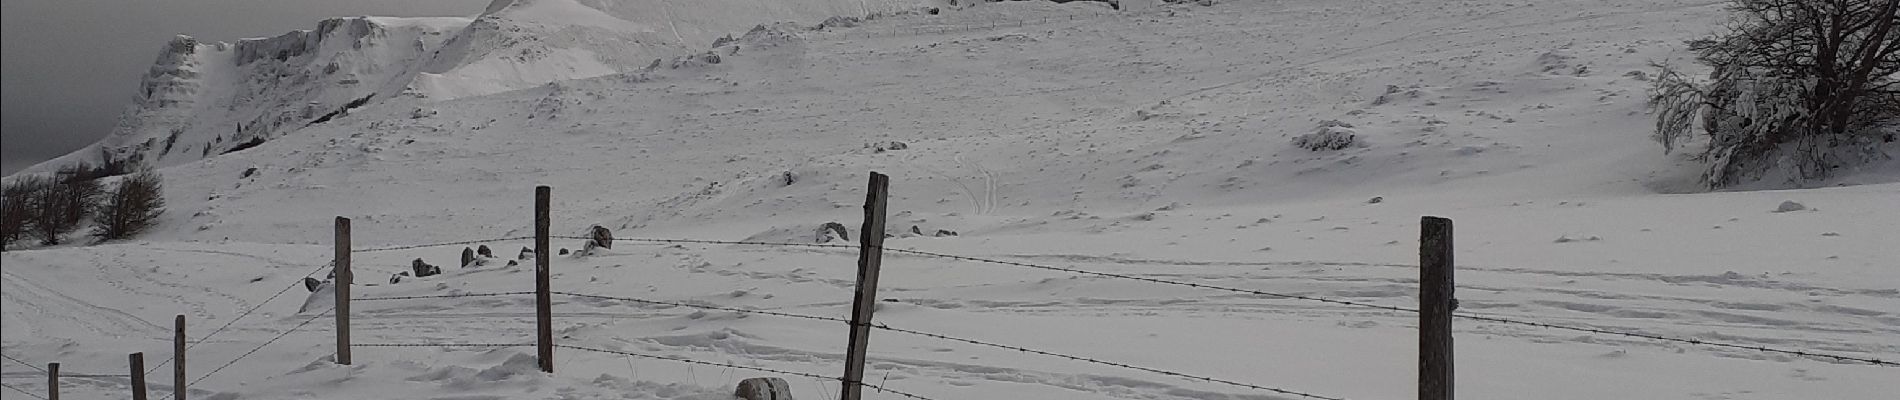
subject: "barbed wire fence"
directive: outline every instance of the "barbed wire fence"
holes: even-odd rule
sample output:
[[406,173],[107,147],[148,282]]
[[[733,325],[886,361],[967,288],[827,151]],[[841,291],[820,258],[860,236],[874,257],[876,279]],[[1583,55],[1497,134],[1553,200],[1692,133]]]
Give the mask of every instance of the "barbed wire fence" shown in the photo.
[[[380,247],[358,250],[340,248],[351,253],[369,253],[528,240],[536,241],[533,258],[537,260],[537,291],[451,293],[427,295],[344,297],[349,302],[369,302],[519,296],[537,296],[538,324],[544,333],[551,323],[548,296],[621,302],[838,323],[850,326],[1029,354],[1277,394],[1323,400],[1346,400],[1340,397],[1257,384],[997,342],[905,328],[850,319],[762,309],[729,307],[693,302],[660,300],[552,290],[545,276],[551,239],[586,240],[590,246],[622,242],[648,244],[746,246],[857,251],[861,257],[882,253],[1021,268],[1239,294],[1276,299],[1306,301],[1347,308],[1422,315],[1422,309],[1308,295],[1284,293],[1089,269],[883,246],[881,238],[858,244],[780,242],[749,240],[722,240],[679,238],[615,238],[599,236],[553,235],[542,229],[535,235]],[[1900,367],[1895,361],[1783,347],[1661,335],[1630,328],[1588,326],[1537,321],[1519,317],[1452,311],[1446,317],[1483,322],[1641,339],[1726,349],[1753,351],[1883,367]],[[505,348],[537,347],[545,358],[553,348],[743,369],[830,381],[916,399],[929,398],[856,379],[739,364],[555,343],[544,337],[533,343],[350,343],[341,340],[338,345],[349,348]],[[333,308],[309,316],[291,327],[173,390],[186,390],[222,372],[326,316],[348,318]],[[182,347],[187,351],[209,341],[305,281],[301,278],[240,313],[213,331]],[[349,265],[332,260],[303,275],[307,279],[329,268],[333,276]],[[7,360],[42,372],[46,369],[1,353]],[[125,374],[74,374],[61,377],[132,377]],[[164,362],[146,371],[146,375],[163,368]],[[23,389],[8,385],[8,389],[31,394]],[[551,374],[551,363],[542,367]]]

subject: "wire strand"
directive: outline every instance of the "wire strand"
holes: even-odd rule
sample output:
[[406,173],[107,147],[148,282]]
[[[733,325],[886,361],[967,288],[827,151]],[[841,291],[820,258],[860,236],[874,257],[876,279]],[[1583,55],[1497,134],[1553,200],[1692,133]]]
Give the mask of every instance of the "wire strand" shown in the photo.
[[353,250],[356,253],[380,252],[424,248],[476,244],[534,239],[534,236],[524,236],[520,237],[509,237],[489,239],[468,240],[462,241],[434,243],[414,245],[392,246],[388,247]]
[[[295,332],[313,322],[331,313],[335,309],[330,309],[312,316],[295,326],[283,332],[209,372],[190,382],[187,386],[195,386],[200,382],[235,364],[239,361],[252,355],[258,351]],[[166,397],[168,400],[171,396]]]
[[532,343],[523,344],[517,343],[444,343],[440,344],[436,343],[352,343],[349,347],[443,347],[447,348],[460,347],[487,347],[491,348],[514,347],[531,347],[537,345]]
[[[262,301],[242,312],[219,327],[187,345],[185,349],[187,353],[200,344],[204,343],[232,326],[236,323],[302,283],[303,279],[313,276],[324,269],[333,267],[334,261],[320,265],[308,273]],[[174,360],[168,358],[161,361],[155,366],[145,372],[149,375],[163,368]]]
[[46,400],[47,397],[19,388],[9,384],[0,383],[0,387],[4,387],[10,389],[37,399]]
[[20,360],[0,353],[0,357],[4,357],[5,359],[28,367],[43,373],[49,372],[43,368]]
[[392,296],[384,297],[375,297],[355,298],[349,300],[351,301],[384,301],[403,300],[445,298],[484,297],[493,297],[519,295],[531,295],[536,293],[531,291],[521,291],[517,292],[477,293],[439,295]]
[[850,322],[844,318],[827,317],[760,310],[733,308],[677,302],[659,301],[628,298],[583,294],[559,291],[550,293],[575,297],[620,301],[657,305],[662,305],[711,310],[794,318],[838,322]]
[[1180,378],[1216,383],[1288,395],[1325,400],[1345,400],[1342,398],[1319,395],[1216,378],[1201,376],[1122,363],[1056,353],[1016,346],[988,342],[892,327],[877,323],[873,328],[932,338],[1035,354],[1146,372]]
[[[1044,265],[962,256],[905,249],[884,248],[893,252],[959,260],[1065,272],[1155,283],[1257,295],[1280,298],[1312,301],[1331,304],[1406,313],[1419,313],[1416,309],[1344,300],[1278,293],[1188,282],[1173,281],[1137,276]],[[1696,339],[1677,338],[1660,335],[1528,321],[1467,313],[1452,313],[1453,317],[1479,321],[1599,334],[1631,337],[1688,344],[1767,352],[1861,363],[1878,366],[1893,367],[1900,366],[1894,362],[1875,358],[1866,358],[1823,353],[1803,350],[1789,350],[1756,345],[1747,345]]]

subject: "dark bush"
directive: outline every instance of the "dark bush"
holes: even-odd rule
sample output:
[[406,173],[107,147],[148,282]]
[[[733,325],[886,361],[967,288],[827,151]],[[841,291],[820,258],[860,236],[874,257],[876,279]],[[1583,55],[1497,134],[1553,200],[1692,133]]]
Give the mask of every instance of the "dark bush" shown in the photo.
[[156,172],[149,169],[122,178],[117,186],[99,202],[97,207],[93,235],[101,240],[113,240],[129,238],[155,225],[159,216],[164,212],[164,202],[162,186],[162,177]]
[[34,217],[33,202],[37,193],[50,188],[53,184],[52,180],[42,175],[23,175],[0,187],[0,250],[16,242],[27,234]]

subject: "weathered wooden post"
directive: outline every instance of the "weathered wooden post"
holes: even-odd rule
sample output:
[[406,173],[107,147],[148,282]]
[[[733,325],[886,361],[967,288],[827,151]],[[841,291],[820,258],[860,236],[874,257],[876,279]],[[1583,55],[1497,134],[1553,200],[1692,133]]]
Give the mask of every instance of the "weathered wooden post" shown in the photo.
[[185,400],[187,395],[186,368],[186,333],[185,316],[181,314],[175,316],[174,354],[173,365],[174,391],[173,400]]
[[147,388],[143,363],[143,353],[131,353],[129,356],[129,363],[133,400],[147,400]]
[[551,188],[547,186],[537,186],[535,193],[535,257],[536,267],[535,272],[537,323],[537,349],[539,365],[543,372],[553,373],[553,337],[551,323],[550,236],[550,214]]
[[881,261],[882,245],[885,235],[885,217],[889,177],[872,171],[869,181],[864,220],[860,233],[860,252],[857,291],[854,298],[845,375],[843,379],[842,400],[860,400],[872,316],[877,302],[876,292]]
[[340,216],[335,218],[335,243],[333,272],[335,276],[333,283],[335,298],[335,307],[333,312],[336,324],[336,363],[343,365],[352,364],[350,342],[350,288],[353,282],[351,267],[351,230],[350,219]]
[[1449,219],[1428,216],[1421,218],[1420,259],[1420,294],[1418,400],[1453,400],[1453,358],[1452,313],[1455,308],[1453,276],[1453,223]]
[[47,364],[48,380],[48,400],[59,400],[60,379],[59,375],[60,367],[60,363],[54,362]]

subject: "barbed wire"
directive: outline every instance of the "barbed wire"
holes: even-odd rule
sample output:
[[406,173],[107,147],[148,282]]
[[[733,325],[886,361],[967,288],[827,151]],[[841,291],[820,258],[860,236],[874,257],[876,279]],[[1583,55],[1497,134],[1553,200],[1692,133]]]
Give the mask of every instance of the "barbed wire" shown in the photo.
[[770,311],[734,308],[695,304],[690,303],[647,300],[631,298],[604,296],[555,291],[550,293],[575,297],[631,302],[645,304],[675,306],[691,308],[773,316],[836,322],[850,322],[842,318],[817,316]]
[[9,384],[0,383],[0,387],[4,387],[18,392],[29,396],[35,398],[43,400],[47,400],[47,397],[19,388]]
[[352,343],[349,347],[459,347],[489,347],[493,348],[508,347],[531,347],[537,345],[532,343],[523,344],[519,343]]
[[[58,377],[62,378],[129,378],[130,374],[95,374],[73,373],[63,373]],[[46,369],[3,354],[0,354],[0,358],[5,358],[5,359],[33,369],[41,373],[51,373]]]
[[1346,400],[1342,398],[1325,396],[1222,379],[1189,374],[1085,357],[1062,354],[1016,346],[1002,344],[892,327],[882,324],[873,324],[874,328],[884,330],[932,338],[1035,354],[1146,372],[1187,379],[1216,383],[1288,395],[1325,400]]
[[1489,322],[1608,335],[1620,336],[1697,345],[1775,353],[1807,357],[1814,357],[1839,361],[1856,362],[1877,366],[1896,367],[1900,365],[1895,362],[1874,358],[1865,358],[1815,352],[1802,350],[1790,350],[1757,345],[1748,345],[1697,339],[1670,337],[1637,332],[1628,332],[1597,328],[1568,326],[1529,321],[1517,320],[1494,316],[1465,313],[1454,313],[1453,317]]
[[517,295],[531,295],[536,293],[532,291],[519,291],[517,292],[475,293],[436,295],[395,296],[354,298],[349,301],[384,301],[442,298],[486,297],[493,297]]
[[[293,333],[324,316],[331,314],[335,310],[332,308],[311,316],[297,325],[280,333],[276,336],[255,347],[207,373],[189,382],[186,387],[195,386],[200,382],[235,364],[239,361],[248,357],[254,354],[260,350]],[[172,398],[175,394],[165,396],[162,400],[166,400]]]
[[[693,239],[631,238],[614,238],[610,241],[617,242],[622,241],[652,243],[679,244],[707,244],[730,245],[749,245],[822,248],[858,248],[862,246],[852,244],[806,243],[747,241],[728,241]],[[551,236],[549,238],[591,240],[595,238],[586,236]]]
[[0,357],[2,357],[8,360],[28,367],[43,373],[49,372],[43,368],[20,360],[12,357],[4,355],[4,353],[0,353]]
[[[226,323],[187,345],[185,349],[187,353],[200,344],[207,342],[213,337],[229,328],[239,321],[301,284],[303,279],[311,277],[327,268],[334,267],[334,260],[329,263],[319,265],[302,277],[296,280],[282,289],[229,320]],[[146,374],[151,374],[161,369],[174,360],[166,358],[153,367],[147,370]]]
[[523,236],[521,237],[509,237],[489,239],[483,239],[435,243],[384,247],[356,250],[351,251],[355,253],[362,253],[392,251],[422,248],[464,245],[510,241],[527,240],[534,239],[534,236]]
[[[987,263],[1057,271],[1180,286],[1317,302],[1355,307],[1407,313],[1419,313],[1417,309],[1345,300],[1278,293],[1188,282],[1173,281],[1146,277],[1009,261],[946,254],[907,249],[883,248],[887,251],[983,263]],[[1890,367],[1900,366],[1894,362],[1873,358],[1854,357],[1801,350],[1790,350],[1757,345],[1746,345],[1707,340],[1678,338],[1652,334],[1621,331],[1520,320],[1462,312],[1454,312],[1453,317],[1480,321],[1600,334],[1640,338],[1681,343],[1823,358],[1841,361],[1848,361]]]
[[131,374],[66,374],[62,373],[60,376],[62,379],[67,378],[130,378]]
[[[1314,395],[1299,392],[1187,374],[1077,356],[1068,355],[1001,344],[891,327],[877,323],[873,328],[921,336],[1005,349],[1123,368],[1177,377],[1223,384],[1298,396],[1327,400],[1344,400],[1337,398]],[[565,292],[554,292],[554,294],[649,304],[674,306],[698,309],[724,311],[836,322],[850,323],[848,319],[757,310],[742,309],[678,302],[658,301],[628,298],[580,294]]]
[[908,249],[884,248],[883,250],[899,253],[976,262],[1031,268],[1138,281],[1162,284],[1241,293],[1279,298],[1310,301],[1347,306],[1398,312],[1418,313],[1417,310],[1394,306],[1292,294],[1279,293],[1189,282],[1183,282],[1131,275],[1027,263],[962,256]]
[[[763,367],[750,366],[731,363],[719,363],[676,357],[642,354],[623,351],[601,349],[559,344],[555,344],[553,347],[610,354],[671,361],[710,366],[736,368],[784,375],[818,379],[825,381],[843,381],[843,378],[825,376],[816,374],[790,371]],[[856,385],[913,399],[922,400],[932,400],[932,399],[918,395],[886,388],[880,385],[871,384],[857,381]]]

